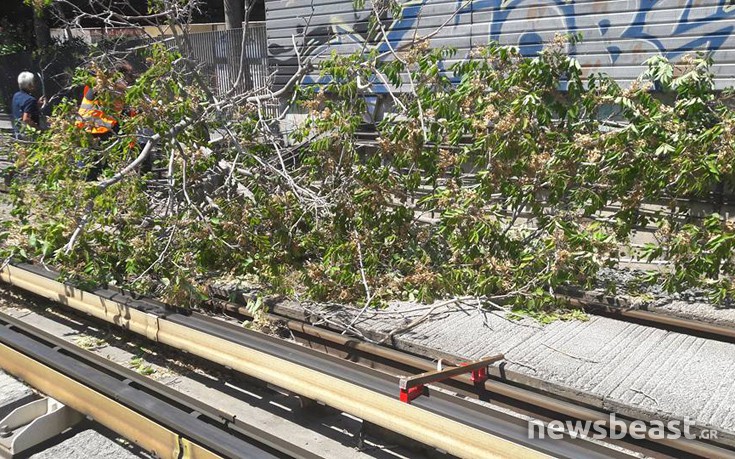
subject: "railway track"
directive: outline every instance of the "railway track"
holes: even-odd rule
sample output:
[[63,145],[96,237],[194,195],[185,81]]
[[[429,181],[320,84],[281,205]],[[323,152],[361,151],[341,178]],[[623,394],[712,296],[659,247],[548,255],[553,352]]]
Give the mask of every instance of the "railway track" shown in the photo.
[[[0,274],[3,279],[17,286],[56,301],[159,342],[204,358],[306,398],[317,401],[357,417],[368,423],[399,434],[457,457],[614,457],[620,454],[598,445],[568,438],[561,440],[528,439],[526,422],[513,416],[489,411],[485,407],[452,395],[436,393],[407,404],[398,400],[399,378],[295,344],[254,332],[197,314],[187,315],[157,308],[155,303],[135,300],[118,292],[101,290],[90,294],[59,283],[46,276],[7,265]],[[12,374],[17,374],[18,367],[6,369]]]
[[241,457],[245,456],[269,458],[287,457],[313,459],[319,457],[286,439],[279,438],[256,426],[246,423],[146,377],[0,312],[0,367],[36,388],[122,435],[134,443],[160,457]]
[[[490,368],[490,378],[480,391],[468,375],[456,376],[442,382],[439,386],[465,397],[486,400],[531,417],[545,421],[554,420],[606,421],[611,413],[602,407],[552,394],[543,389],[545,382],[534,378],[507,370],[502,366]],[[267,315],[269,320],[280,322],[290,330],[296,340],[306,346],[394,374],[414,374],[435,369],[435,363],[423,357],[366,342],[283,315],[271,313]],[[703,457],[735,457],[735,453],[726,446],[683,439],[673,440],[662,439],[639,441],[609,441],[618,446],[654,457],[666,456],[677,457],[684,455]],[[224,312],[242,317],[253,317],[247,309],[234,303],[224,302],[220,304]]]
[[[559,457],[613,457],[626,455],[594,443],[567,438],[563,441],[528,440],[528,424],[523,419],[497,413],[463,398],[468,397],[488,399],[540,419],[606,420],[609,413],[574,401],[551,396],[524,384],[517,375],[509,374],[503,368],[492,367],[491,378],[479,389],[465,376],[458,376],[444,382],[443,386],[461,397],[434,390],[429,398],[421,397],[409,405],[397,401],[399,374],[414,374],[434,369],[434,364],[425,359],[359,341],[297,321],[274,317],[285,322],[296,338],[309,348],[252,332],[197,314],[186,315],[166,309],[154,301],[136,300],[117,291],[103,290],[85,292],[54,282],[52,274],[30,266],[7,266],[0,274],[3,280],[86,313],[179,349],[183,349],[212,361],[352,414],[374,424],[460,457],[523,456],[549,455]],[[735,457],[733,451],[711,443],[682,439],[632,442],[616,442],[619,446],[656,457],[672,456]],[[246,310],[231,304],[227,312],[241,314]],[[16,323],[9,326],[21,328],[22,324]],[[331,356],[315,350],[327,350]]]

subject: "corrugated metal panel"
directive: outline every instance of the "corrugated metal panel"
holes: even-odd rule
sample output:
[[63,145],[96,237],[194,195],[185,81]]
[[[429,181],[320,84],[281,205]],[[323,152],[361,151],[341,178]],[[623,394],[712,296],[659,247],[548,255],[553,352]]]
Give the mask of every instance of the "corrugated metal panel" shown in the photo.
[[[731,86],[735,71],[735,0],[477,0],[468,4],[460,0],[410,0],[405,2],[402,18],[392,19],[387,14],[383,22],[392,47],[433,32],[450,18],[448,25],[430,41],[432,46],[450,46],[456,48],[458,57],[463,58],[474,48],[495,40],[502,44],[518,46],[524,55],[533,56],[558,33],[582,33],[583,42],[569,49],[571,54],[578,58],[586,72],[605,72],[625,84],[643,72],[643,63],[653,55],[663,55],[675,61],[691,51],[712,51],[716,65],[714,71],[718,88]],[[277,83],[284,83],[295,71],[294,41],[299,48],[306,43],[303,55],[328,54],[333,50],[342,53],[350,53],[377,46],[381,51],[388,51],[388,46],[367,35],[368,2],[364,11],[354,11],[352,0],[314,0],[310,3],[297,0],[266,0],[268,51],[272,63],[278,67]]]

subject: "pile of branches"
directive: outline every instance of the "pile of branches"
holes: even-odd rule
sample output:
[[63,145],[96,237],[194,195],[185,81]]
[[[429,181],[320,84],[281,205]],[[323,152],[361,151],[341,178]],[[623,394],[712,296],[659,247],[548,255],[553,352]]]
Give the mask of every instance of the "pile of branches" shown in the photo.
[[[205,288],[213,277],[251,275],[270,289],[312,299],[375,305],[394,299],[425,301],[448,296],[478,296],[490,301],[510,301],[533,313],[555,304],[554,292],[560,285],[591,285],[600,267],[617,265],[637,227],[656,225],[658,241],[637,252],[645,260],[666,259],[671,269],[651,273],[647,281],[661,281],[669,290],[705,285],[718,302],[733,295],[735,226],[715,213],[701,220],[682,218],[682,197],[706,196],[721,183],[732,184],[734,116],[727,94],[715,93],[707,56],[691,56],[675,67],[663,58],[652,59],[639,79],[626,89],[604,75],[583,76],[580,64],[566,53],[571,37],[559,37],[534,58],[524,58],[516,48],[491,44],[452,65],[453,50],[429,48],[433,33],[381,54],[379,43],[356,54],[304,59],[298,49],[299,69],[285,87],[215,98],[185,53],[162,45],[147,48],[147,68],[125,95],[127,104],[141,108],[139,115],[121,120],[122,132],[100,146],[74,124],[76,106],[71,102],[56,109],[49,130],[16,147],[18,178],[14,185],[15,217],[2,234],[5,257],[26,257],[59,267],[77,282],[116,283],[182,306],[206,299]],[[103,94],[117,76],[97,67],[94,80],[85,72],[78,73],[76,83],[93,83]],[[372,121],[366,95],[383,94],[386,113]],[[154,153],[161,180],[136,171]],[[281,132],[282,121],[297,108],[300,122],[288,133]],[[270,117],[263,104],[279,99],[285,109]],[[641,212],[646,202],[666,202],[667,211]],[[364,142],[364,122],[374,121],[375,142]],[[96,163],[104,164],[104,174],[96,181],[85,180]],[[319,84],[300,84],[308,72],[320,72]],[[379,38],[382,22],[376,18],[369,23]],[[146,131],[142,149],[133,144]]]

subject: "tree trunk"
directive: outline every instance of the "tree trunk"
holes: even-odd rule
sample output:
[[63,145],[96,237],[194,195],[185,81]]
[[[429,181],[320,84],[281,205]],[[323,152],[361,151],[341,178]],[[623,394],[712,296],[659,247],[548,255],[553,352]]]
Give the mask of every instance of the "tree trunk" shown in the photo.
[[234,29],[238,29],[242,28],[243,16],[243,0],[224,0],[224,5],[225,25],[227,30]]
[[51,45],[50,29],[47,22],[47,13],[45,9],[34,10],[33,18],[36,43],[37,48],[43,49]]

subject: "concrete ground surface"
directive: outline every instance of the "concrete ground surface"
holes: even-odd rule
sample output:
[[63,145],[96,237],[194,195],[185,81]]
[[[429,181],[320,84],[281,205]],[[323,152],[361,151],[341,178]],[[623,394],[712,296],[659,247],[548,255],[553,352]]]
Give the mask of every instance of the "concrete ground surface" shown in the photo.
[[[165,349],[155,348],[155,344],[133,334],[122,332],[119,328],[102,325],[92,325],[85,319],[44,304],[23,303],[28,307],[18,307],[20,299],[0,284],[0,311],[19,318],[30,324],[76,344],[81,347],[135,370],[201,401],[284,438],[288,438],[307,449],[325,458],[392,458],[417,457],[416,453],[394,445],[386,445],[368,435],[362,444],[359,440],[361,421],[343,413],[310,408],[301,409],[296,398],[284,395],[246,380],[227,370],[214,368],[193,356]],[[62,454],[59,458],[71,457]]]
[[93,428],[84,429],[41,451],[30,455],[30,459],[54,459],[58,458],[73,459],[113,459],[152,458],[124,440],[116,437],[114,433],[100,426]]
[[20,405],[36,398],[34,392],[28,387],[0,370],[0,419],[4,418],[14,409]]
[[[681,419],[688,416],[702,429],[714,428],[732,445],[735,438],[735,345],[591,315],[588,321],[559,321],[543,326],[530,319],[509,320],[503,311],[483,311],[474,304],[454,304],[434,309],[429,318],[406,331],[394,334],[394,342],[398,348],[436,355],[454,355],[472,359],[500,353],[506,354],[506,369],[544,381],[547,389],[563,394],[577,396],[598,402],[610,410],[642,419]],[[431,311],[431,307],[393,305],[386,310],[362,315],[355,325],[367,336],[378,338],[407,326]],[[352,320],[350,314],[321,311],[326,315],[332,315],[330,320],[348,323]]]

